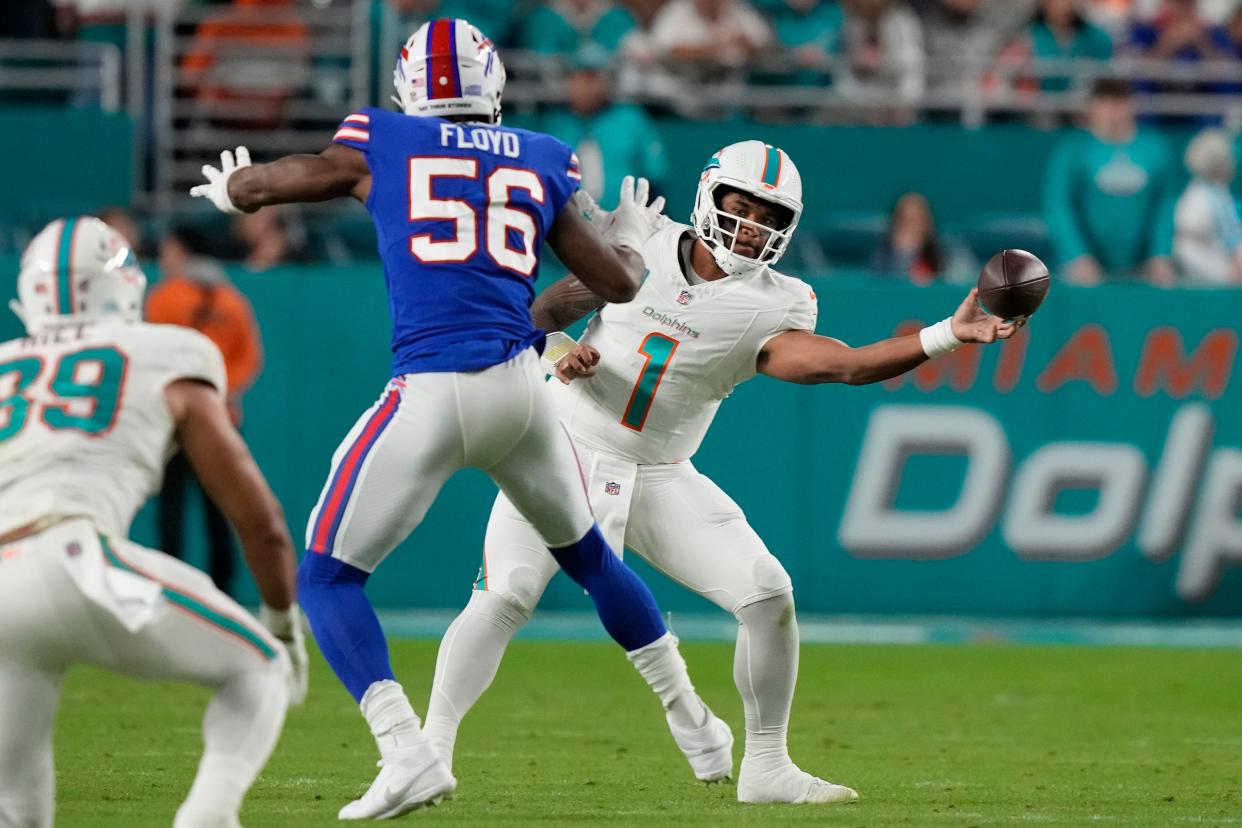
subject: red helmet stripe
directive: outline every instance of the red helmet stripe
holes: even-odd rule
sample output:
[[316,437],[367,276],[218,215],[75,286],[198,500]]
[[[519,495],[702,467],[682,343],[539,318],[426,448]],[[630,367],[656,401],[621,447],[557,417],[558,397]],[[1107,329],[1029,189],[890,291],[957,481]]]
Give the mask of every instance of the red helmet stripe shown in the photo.
[[428,33],[426,81],[429,99],[436,99],[461,97],[461,87],[457,62],[456,37],[456,21],[451,19],[437,19],[431,23]]

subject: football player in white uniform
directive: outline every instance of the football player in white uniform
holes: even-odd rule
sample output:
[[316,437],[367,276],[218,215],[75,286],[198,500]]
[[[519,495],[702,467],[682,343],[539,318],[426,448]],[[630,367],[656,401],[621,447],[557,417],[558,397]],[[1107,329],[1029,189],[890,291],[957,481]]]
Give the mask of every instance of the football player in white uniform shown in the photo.
[[[275,745],[288,703],[305,695],[307,662],[294,594],[295,560],[283,513],[226,412],[223,360],[213,343],[191,329],[139,322],[146,281],[124,239],[100,220],[85,217],[55,220],[34,239],[23,255],[14,310],[23,319],[27,336],[0,344],[0,826],[50,827],[54,813],[53,724],[65,671],[79,662],[140,678],[194,682],[215,690],[203,720],[204,751],[193,786],[174,819],[177,828],[237,826],[241,801]],[[263,599],[262,623],[213,586],[210,578],[177,560],[126,541],[129,525],[141,504],[156,490],[175,441],[184,449],[207,492],[235,526]]]
[[[744,703],[746,742],[736,793],[741,802],[831,803],[856,801],[857,792],[801,771],[787,754],[786,733],[797,673],[798,635],[790,578],[729,497],[690,463],[720,404],[736,385],[759,373],[795,383],[871,383],[893,377],[965,343],[1009,338],[1017,326],[983,313],[972,290],[953,316],[916,334],[856,348],[814,333],[818,305],[809,285],[772,269],[791,240],[802,209],[801,177],[786,153],[757,140],[727,146],[711,158],[701,177],[691,227],[670,222],[647,242],[642,254],[649,274],[636,299],[625,305],[606,305],[570,276],[548,289],[531,308],[537,325],[559,331],[599,307],[581,342],[557,363],[549,391],[578,448],[596,516],[613,550],[629,547],[666,575],[733,614],[739,623],[733,676]],[[479,581],[468,605],[448,629],[440,649],[426,732],[446,760],[451,760],[459,721],[491,682],[509,639],[530,616],[556,567],[531,527],[501,494],[491,512]],[[716,768],[717,778],[732,773],[732,758],[728,744],[689,760],[701,780],[704,767]]]

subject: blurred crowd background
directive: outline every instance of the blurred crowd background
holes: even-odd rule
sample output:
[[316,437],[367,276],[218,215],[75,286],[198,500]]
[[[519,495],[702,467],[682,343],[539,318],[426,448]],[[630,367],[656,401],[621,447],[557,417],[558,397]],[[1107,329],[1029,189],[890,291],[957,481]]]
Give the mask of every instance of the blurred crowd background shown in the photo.
[[[220,149],[245,143],[259,160],[285,152],[322,150],[339,120],[359,105],[388,105],[393,57],[408,33],[430,17],[464,16],[500,44],[510,73],[505,123],[549,131],[577,147],[586,188],[608,207],[624,174],[647,175],[668,197],[676,218],[684,219],[701,164],[723,138],[756,137],[784,146],[803,169],[808,214],[786,267],[795,272],[866,271],[920,283],[973,279],[979,262],[1000,246],[1026,246],[1079,284],[1138,279],[1165,286],[1242,284],[1242,236],[1235,171],[1242,123],[1242,3],[1235,0],[451,0],[6,0],[0,23],[0,111],[13,120],[29,109],[120,114],[128,120],[120,150],[84,120],[77,151],[126,168],[125,193],[102,207],[150,258],[168,235],[201,240],[196,256],[234,260],[257,272],[282,263],[371,261],[376,256],[368,219],[358,209],[268,210],[227,223],[186,200],[184,193]],[[70,196],[40,200],[37,183],[0,209],[0,253],[14,253]]]

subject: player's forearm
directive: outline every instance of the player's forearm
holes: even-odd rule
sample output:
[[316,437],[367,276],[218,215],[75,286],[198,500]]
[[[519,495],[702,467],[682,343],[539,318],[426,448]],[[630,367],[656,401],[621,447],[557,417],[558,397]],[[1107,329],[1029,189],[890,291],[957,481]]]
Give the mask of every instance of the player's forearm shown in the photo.
[[349,196],[356,182],[349,176],[343,174],[340,168],[318,155],[290,155],[268,164],[256,164],[239,169],[228,178],[228,196],[236,207],[246,212],[252,212],[262,207],[276,204],[314,202]]
[[547,331],[562,331],[605,304],[604,300],[587,287],[576,277],[571,274],[553,284],[537,297],[531,307],[532,320],[536,326]]
[[295,559],[291,539],[282,515],[277,515],[278,520],[270,520],[250,527],[245,531],[238,527],[238,533],[246,563],[257,585],[264,604],[276,610],[285,610],[295,602]]
[[916,367],[928,358],[917,335],[885,340],[857,348],[849,348],[834,341],[815,338],[802,347],[773,355],[762,368],[762,372],[779,379],[800,384],[842,383],[852,385],[864,385],[883,381],[902,374]]
[[910,371],[928,359],[918,335],[911,335],[882,341],[855,349],[850,352],[854,357],[843,382],[852,385],[864,385],[884,381]]

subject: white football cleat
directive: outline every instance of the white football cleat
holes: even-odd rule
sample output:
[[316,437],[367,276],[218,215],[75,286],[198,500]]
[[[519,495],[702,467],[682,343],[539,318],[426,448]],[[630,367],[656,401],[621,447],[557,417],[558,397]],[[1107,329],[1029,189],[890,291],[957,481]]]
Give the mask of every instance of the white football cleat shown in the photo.
[[372,785],[362,797],[342,807],[337,815],[340,820],[386,819],[398,816],[421,807],[436,805],[452,794],[457,784],[451,773],[429,748],[416,751],[394,751],[379,762],[381,770]]
[[828,804],[858,802],[859,794],[850,788],[823,780],[803,771],[791,762],[769,770],[759,770],[744,759],[741,768],[737,789],[739,802],[751,803]]
[[704,705],[709,718],[701,727],[692,729],[680,728],[669,718],[668,726],[676,743],[681,750],[698,780],[707,783],[720,782],[729,779],[732,775],[733,762],[732,755],[733,737],[729,726]]

